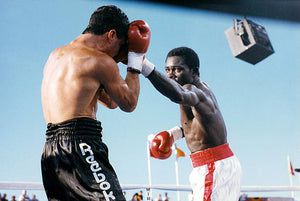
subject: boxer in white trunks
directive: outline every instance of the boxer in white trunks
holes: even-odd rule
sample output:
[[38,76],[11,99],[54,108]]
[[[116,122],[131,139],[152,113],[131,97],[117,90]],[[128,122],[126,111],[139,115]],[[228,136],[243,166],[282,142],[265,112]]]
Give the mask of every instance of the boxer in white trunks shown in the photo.
[[172,151],[171,146],[175,141],[184,137],[191,153],[190,157],[194,168],[190,176],[190,180],[194,197],[194,201],[235,201],[239,200],[242,173],[240,164],[237,158],[231,150],[227,141],[227,136],[226,127],[216,99],[208,85],[200,80],[199,71],[199,60],[198,56],[192,49],[185,47],[180,47],[172,50],[168,53],[165,64],[166,76],[157,71],[152,63],[145,59],[143,63],[143,73],[160,93],[167,97],[172,101],[180,105],[180,112],[181,126],[177,126],[167,131],[161,132],[155,136],[151,144],[151,155],[158,159],[166,159],[171,155]]

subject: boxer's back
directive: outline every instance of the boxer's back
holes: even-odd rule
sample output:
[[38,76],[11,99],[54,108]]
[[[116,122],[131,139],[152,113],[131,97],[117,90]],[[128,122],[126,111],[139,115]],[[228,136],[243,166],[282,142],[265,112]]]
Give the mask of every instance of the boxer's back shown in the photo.
[[46,64],[44,71],[44,76],[42,84],[42,101],[45,119],[47,123],[58,123],[67,120],[79,117],[86,117],[95,118],[97,109],[97,94],[100,84],[98,81],[91,76],[92,70],[95,64],[93,56],[94,52],[90,49],[80,46],[73,47],[77,44],[70,44],[62,47],[52,52]]

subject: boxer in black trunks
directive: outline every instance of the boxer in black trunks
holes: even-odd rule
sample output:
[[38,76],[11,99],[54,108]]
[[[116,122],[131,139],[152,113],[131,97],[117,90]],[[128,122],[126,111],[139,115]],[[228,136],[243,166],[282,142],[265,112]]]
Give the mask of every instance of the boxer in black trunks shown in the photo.
[[[44,75],[41,89],[43,110],[45,119],[48,125],[46,135],[46,142],[43,150],[41,163],[42,167],[43,183],[48,199],[52,201],[58,200],[63,201],[125,201],[118,179],[108,159],[108,149],[101,139],[102,135],[102,128],[100,122],[96,120],[97,102],[109,108],[114,109],[118,107],[125,112],[132,112],[136,107],[140,90],[139,77],[142,67],[143,58],[148,48],[150,40],[150,29],[144,21],[139,20],[129,23],[128,16],[115,6],[102,6],[93,13],[88,26],[82,34],[70,43],[53,51],[50,55],[44,69]],[[120,75],[117,62],[128,60],[127,74],[125,80]]]
[[102,128],[100,122],[90,118],[77,118],[57,124],[48,124],[46,136],[47,136],[46,142],[42,157],[42,166],[44,186],[49,200],[124,200],[121,188],[118,181],[117,176],[109,162],[108,157],[108,149],[101,139],[102,135],[101,134]]

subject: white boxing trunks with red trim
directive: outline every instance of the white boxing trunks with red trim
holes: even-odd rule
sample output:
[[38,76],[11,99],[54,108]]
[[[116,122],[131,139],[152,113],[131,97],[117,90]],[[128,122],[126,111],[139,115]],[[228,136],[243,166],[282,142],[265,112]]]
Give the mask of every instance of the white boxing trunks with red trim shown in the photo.
[[194,201],[238,201],[240,194],[241,181],[242,173],[240,164],[237,158],[233,153],[229,147],[228,143],[216,147],[207,149],[199,152],[194,153],[190,155],[193,167],[193,171],[190,175],[190,182],[192,187],[193,193]]

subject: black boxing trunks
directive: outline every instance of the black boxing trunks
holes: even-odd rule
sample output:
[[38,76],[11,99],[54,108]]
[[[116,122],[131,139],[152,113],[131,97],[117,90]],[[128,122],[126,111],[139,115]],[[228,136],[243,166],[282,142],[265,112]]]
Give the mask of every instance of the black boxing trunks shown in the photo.
[[96,120],[88,118],[77,118],[57,124],[47,124],[46,139],[43,151],[41,161],[43,184],[49,201],[126,201],[115,172],[108,159],[108,148],[102,141],[102,130],[101,123]]

